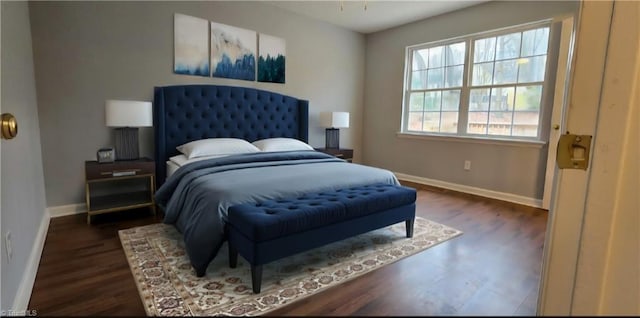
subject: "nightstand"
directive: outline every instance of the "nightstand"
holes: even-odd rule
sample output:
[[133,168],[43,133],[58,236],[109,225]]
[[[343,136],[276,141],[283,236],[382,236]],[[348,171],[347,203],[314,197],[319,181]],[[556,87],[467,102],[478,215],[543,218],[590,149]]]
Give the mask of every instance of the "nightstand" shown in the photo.
[[155,162],[147,158],[142,158],[137,160],[117,161],[110,163],[99,163],[95,161],[85,161],[85,184],[87,212],[87,223],[91,225],[91,216],[93,215],[113,212],[144,207],[150,207],[152,214],[156,214],[154,197],[155,183]]
[[353,150],[351,149],[346,149],[342,148],[338,149],[332,148],[315,148],[315,150],[321,152],[329,154],[341,159],[347,160],[348,162],[352,162],[353,156]]

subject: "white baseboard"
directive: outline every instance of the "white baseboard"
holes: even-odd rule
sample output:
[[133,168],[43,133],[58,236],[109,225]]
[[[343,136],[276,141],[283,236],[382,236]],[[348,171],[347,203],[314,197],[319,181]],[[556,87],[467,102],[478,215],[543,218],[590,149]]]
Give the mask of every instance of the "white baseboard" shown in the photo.
[[49,211],[45,209],[37,235],[34,241],[28,261],[15,297],[12,309],[14,313],[22,313],[26,311],[29,303],[35,280],[48,231],[50,220]]
[[395,172],[394,173],[398,179],[407,181],[451,190],[480,196],[524,205],[538,208],[542,208],[542,200],[508,193],[490,190],[469,186],[458,184],[432,179]]
[[86,204],[82,203],[77,204],[73,204],[60,206],[50,207],[47,209],[51,218],[83,213],[87,212]]

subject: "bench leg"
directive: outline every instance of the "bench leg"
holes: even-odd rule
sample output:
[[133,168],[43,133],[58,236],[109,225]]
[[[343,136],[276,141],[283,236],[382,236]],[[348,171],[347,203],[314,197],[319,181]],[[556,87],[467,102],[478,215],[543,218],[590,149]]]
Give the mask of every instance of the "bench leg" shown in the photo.
[[405,220],[406,230],[406,236],[407,238],[411,238],[413,236],[413,232],[414,220],[415,219]]
[[229,267],[232,268],[236,268],[237,264],[238,252],[231,244],[228,245],[229,259]]
[[261,287],[262,271],[262,265],[251,265],[252,286],[254,294],[259,294],[260,292]]

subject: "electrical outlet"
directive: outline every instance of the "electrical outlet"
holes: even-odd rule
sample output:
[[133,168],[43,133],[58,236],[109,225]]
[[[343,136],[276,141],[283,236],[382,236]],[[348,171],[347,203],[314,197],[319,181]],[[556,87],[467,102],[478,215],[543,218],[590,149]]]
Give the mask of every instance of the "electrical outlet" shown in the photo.
[[471,170],[471,161],[469,160],[465,160],[464,165],[464,170]]
[[6,233],[5,237],[5,241],[6,253],[9,261],[10,260],[12,259],[13,252],[12,249],[12,236],[10,231]]

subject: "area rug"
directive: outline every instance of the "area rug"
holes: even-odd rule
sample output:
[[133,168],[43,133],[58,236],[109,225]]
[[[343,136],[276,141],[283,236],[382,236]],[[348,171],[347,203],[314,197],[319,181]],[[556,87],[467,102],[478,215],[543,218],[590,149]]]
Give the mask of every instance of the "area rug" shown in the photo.
[[148,316],[254,316],[264,314],[392,263],[462,234],[459,230],[416,216],[413,238],[406,238],[404,222],[292,256],[264,265],[261,294],[252,294],[250,267],[242,257],[238,256],[238,266],[233,269],[228,267],[228,255],[226,242],[209,266],[204,277],[196,277],[185,252],[182,238],[172,225],[154,224],[119,231],[119,236]]

